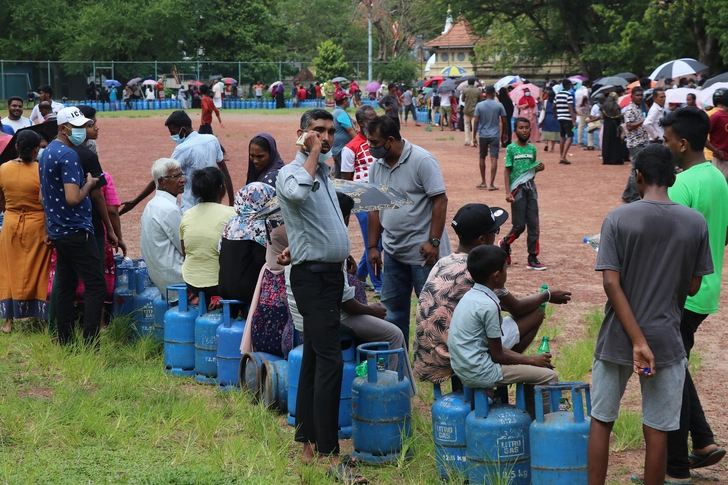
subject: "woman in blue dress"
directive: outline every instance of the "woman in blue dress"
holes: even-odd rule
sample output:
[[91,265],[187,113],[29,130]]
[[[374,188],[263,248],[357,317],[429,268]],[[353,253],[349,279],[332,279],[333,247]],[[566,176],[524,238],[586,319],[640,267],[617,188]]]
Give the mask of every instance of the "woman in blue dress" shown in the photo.
[[539,125],[541,132],[542,139],[545,143],[544,151],[554,151],[555,143],[560,140],[560,125],[553,115],[553,105],[555,97],[555,92],[549,88],[548,91],[548,97],[543,112],[544,116]]

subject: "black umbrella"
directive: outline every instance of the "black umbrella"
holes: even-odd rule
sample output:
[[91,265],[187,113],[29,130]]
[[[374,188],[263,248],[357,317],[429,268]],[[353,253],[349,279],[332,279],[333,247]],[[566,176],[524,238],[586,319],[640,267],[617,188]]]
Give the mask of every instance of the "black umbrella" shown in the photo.
[[417,88],[423,88],[424,86],[425,80],[418,80],[420,81],[416,81],[413,86]]
[[625,72],[614,75],[617,77],[620,77],[628,81],[628,82],[632,82],[636,81],[639,77],[635,74],[630,72]]
[[456,85],[458,85],[471,79],[476,80],[477,82],[478,78],[475,76],[469,75],[471,76],[462,76],[454,80]]
[[612,92],[617,91],[618,88],[614,86],[608,85],[600,88],[591,94],[591,98],[593,99],[596,95],[601,93],[602,94],[606,95]]
[[443,82],[438,86],[437,91],[439,93],[447,92],[451,91],[455,91],[457,85],[454,80],[450,79]]
[[720,82],[728,82],[728,72],[725,73],[721,74],[720,74],[709,79],[705,81],[706,82],[702,85],[702,89],[704,89],[712,85],[713,84]]
[[57,135],[58,131],[57,121],[55,119],[51,119],[42,123],[30,126],[16,131],[12,139],[0,154],[0,164],[18,157],[16,146],[18,135],[21,131],[28,130],[33,131],[41,135],[49,144]]
[[215,75],[210,77],[210,80],[221,80],[223,76],[219,74],[220,75]]

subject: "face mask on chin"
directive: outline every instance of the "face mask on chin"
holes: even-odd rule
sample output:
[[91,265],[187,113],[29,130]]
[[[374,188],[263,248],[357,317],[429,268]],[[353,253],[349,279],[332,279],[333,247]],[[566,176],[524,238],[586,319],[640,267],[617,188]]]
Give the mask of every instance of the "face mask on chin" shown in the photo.
[[318,157],[318,163],[325,163],[332,155],[332,153],[330,149],[328,152],[324,153],[320,153]]

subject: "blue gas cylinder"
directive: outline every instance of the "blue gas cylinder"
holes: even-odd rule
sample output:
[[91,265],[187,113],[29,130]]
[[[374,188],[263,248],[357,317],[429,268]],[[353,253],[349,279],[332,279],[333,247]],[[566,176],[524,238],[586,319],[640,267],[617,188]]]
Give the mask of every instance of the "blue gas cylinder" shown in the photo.
[[223,311],[222,324],[218,327],[216,332],[217,352],[217,377],[218,385],[221,390],[230,390],[239,389],[240,384],[238,372],[242,355],[240,347],[246,323],[242,317],[231,315],[230,310],[230,304],[242,304],[237,300],[221,300],[223,307]]
[[288,361],[284,360],[279,360],[275,361],[268,361],[264,363],[263,370],[263,380],[262,401],[265,406],[274,410],[286,413],[288,401]]
[[217,362],[216,335],[217,329],[222,322],[222,311],[207,312],[204,304],[205,298],[204,292],[200,292],[199,299],[198,315],[195,321],[195,381],[206,384],[216,384],[217,372]]
[[355,378],[352,388],[352,439],[355,457],[363,461],[377,463],[397,460],[402,453],[403,443],[412,436],[411,422],[411,385],[403,372],[403,365],[398,366],[398,372],[386,370],[389,355],[397,353],[400,360],[406,359],[404,349],[398,349],[378,351],[369,349],[382,343],[370,343],[359,345],[358,350],[367,356],[367,376]]
[[[532,485],[550,485],[570,483],[587,483],[587,450],[591,418],[590,386],[585,383],[568,382],[535,387],[536,420],[530,424]],[[559,411],[559,401],[564,391],[570,392],[573,410]],[[543,396],[541,391],[548,391],[550,400],[550,412],[544,415]],[[584,412],[584,400],[586,400],[586,416]]]
[[195,364],[195,320],[197,316],[197,307],[188,305],[187,294],[187,286],[183,284],[168,286],[166,290],[167,302],[169,302],[169,291],[178,291],[178,305],[167,310],[164,317],[164,354],[165,372],[175,376],[194,376]]
[[134,308],[133,319],[137,336],[145,336],[153,333],[155,321],[154,308],[154,299],[161,296],[156,286],[152,285],[142,290],[144,287],[145,274],[140,270],[136,272],[136,286],[138,290],[134,300]]
[[[356,377],[357,353],[355,343],[351,337],[342,335],[341,340],[343,365],[342,382],[340,397],[339,415],[338,423],[339,427],[338,434],[340,439],[349,439],[352,435],[351,403],[352,395],[352,385]],[[295,426],[296,404],[303,351],[303,345],[300,345],[291,350],[288,356],[288,374],[287,378],[288,388],[287,406],[289,415],[287,421],[290,426]],[[387,343],[383,349],[388,349]]]
[[255,400],[259,399],[263,390],[264,374],[263,367],[266,362],[281,360],[282,357],[262,352],[252,352],[243,354],[240,362],[239,377],[241,388],[251,393]]
[[168,308],[167,302],[160,293],[153,301],[153,311],[154,315],[153,334],[158,341],[163,342],[164,338],[164,316]]
[[504,480],[513,485],[527,485],[531,484],[529,429],[531,418],[525,410],[525,398],[522,384],[518,384],[516,394],[516,407],[505,404],[488,404],[487,390],[483,389],[473,389],[474,409],[466,418],[466,430],[468,477],[470,483],[486,484],[503,483]]
[[135,301],[137,294],[137,278],[136,276],[138,269],[127,264],[121,264],[118,268],[123,275],[121,282],[126,281],[126,284],[121,283],[119,287],[114,290],[114,315],[127,315],[132,316],[135,309]]
[[442,395],[439,383],[434,383],[434,401],[431,409],[434,441],[437,466],[440,477],[445,480],[452,479],[459,479],[463,481],[467,478],[466,455],[466,420],[472,409],[472,391],[468,388]]

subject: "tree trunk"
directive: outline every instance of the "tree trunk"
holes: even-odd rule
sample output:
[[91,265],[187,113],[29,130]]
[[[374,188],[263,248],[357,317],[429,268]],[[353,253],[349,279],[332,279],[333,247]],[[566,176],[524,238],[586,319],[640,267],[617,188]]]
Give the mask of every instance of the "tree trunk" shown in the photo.
[[719,48],[718,41],[715,37],[711,36],[706,33],[705,24],[704,20],[697,20],[693,26],[693,30],[696,40],[699,54],[698,55],[698,61],[706,65],[711,69],[718,53]]

